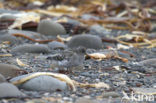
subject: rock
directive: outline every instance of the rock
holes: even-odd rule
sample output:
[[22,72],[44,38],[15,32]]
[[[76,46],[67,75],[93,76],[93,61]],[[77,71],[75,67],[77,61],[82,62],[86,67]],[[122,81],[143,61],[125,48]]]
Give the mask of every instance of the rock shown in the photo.
[[16,97],[20,97],[24,96],[24,94],[18,90],[18,88],[12,84],[8,83],[0,83],[0,98],[5,98]]
[[156,94],[156,89],[154,88],[132,88],[133,92],[137,94],[151,95],[152,95]]
[[156,58],[154,58],[145,60],[139,62],[139,64],[143,65],[156,67]]
[[48,53],[50,51],[47,45],[39,44],[38,45],[32,44],[24,44],[19,46],[18,46],[11,49],[11,52],[16,53]]
[[112,97],[113,98],[120,97],[119,93],[115,92],[105,92],[102,94],[103,98],[107,98]]
[[21,12],[14,10],[12,10],[4,9],[0,8],[0,14],[6,13],[9,14],[16,14]]
[[66,49],[67,47],[65,44],[55,41],[48,43],[49,48],[52,49]]
[[109,37],[111,34],[112,33],[103,27],[99,25],[94,25],[90,27],[90,32],[88,33],[95,35],[97,35],[101,37]]
[[60,24],[52,21],[53,20],[45,19],[47,20],[42,20],[39,24],[37,30],[38,32],[44,35],[54,36],[59,35],[66,34],[65,28]]
[[2,15],[0,18],[0,20],[3,20],[1,21],[6,20],[15,20],[17,17],[13,15],[9,14],[4,14],[6,15]]
[[87,34],[85,35],[77,35],[72,37],[71,40],[67,43],[68,47],[73,48],[82,47],[94,49],[98,49],[102,48],[102,39],[101,41],[100,37],[93,35]]
[[5,77],[1,74],[0,75],[0,83],[5,82],[6,82],[6,81]]
[[31,31],[23,30],[10,29],[10,30],[5,31],[4,29],[3,32],[5,32],[11,35],[14,34],[22,34],[34,39],[39,39],[43,38],[44,39],[48,39],[46,38],[42,35],[39,33]]
[[[40,76],[33,78],[22,84],[18,85],[19,88],[27,90],[36,91],[59,91],[57,90],[62,91],[67,90],[67,85],[66,83],[55,78],[50,76],[49,76],[44,75]],[[34,73],[29,73],[31,74],[28,74],[16,77],[10,80],[11,82],[16,81],[25,77],[29,76],[29,75]]]
[[[7,36],[10,38],[10,37],[13,37],[20,41],[20,42],[21,38],[16,38],[16,37],[12,36],[12,34],[21,34],[27,36],[33,39],[47,39],[44,35],[41,35],[40,33],[37,33],[38,32],[26,31],[26,30],[16,30],[16,29],[2,30],[0,31],[0,35],[4,35],[4,34],[7,35]],[[8,35],[10,35],[8,36]],[[10,37],[9,37],[10,36]]]
[[84,14],[80,17],[84,20],[99,20],[99,17],[88,14]]
[[83,97],[79,98],[74,102],[77,103],[99,103],[95,100]]
[[82,24],[78,21],[70,18],[65,18],[67,19],[67,23],[69,23],[74,25],[78,25]]
[[118,51],[118,55],[121,57],[127,58],[131,58],[129,54],[127,53],[121,52],[123,51]]
[[12,44],[14,44],[20,41],[15,37],[11,35],[7,34],[3,34],[5,35],[0,35],[0,42],[8,41]]
[[6,78],[10,77],[14,77],[18,75],[18,71],[22,71],[23,70],[19,70],[21,69],[17,67],[17,66],[9,64],[6,64],[0,63],[0,73]]

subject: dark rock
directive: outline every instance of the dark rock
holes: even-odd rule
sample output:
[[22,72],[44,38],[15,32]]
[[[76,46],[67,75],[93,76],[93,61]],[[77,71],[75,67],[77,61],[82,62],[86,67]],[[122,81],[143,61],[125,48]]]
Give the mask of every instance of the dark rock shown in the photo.
[[50,51],[47,45],[39,44],[38,45],[32,44],[23,44],[25,45],[21,45],[11,49],[11,52],[16,53],[48,53]]
[[[19,84],[18,87],[22,89],[34,91],[58,91],[56,90],[62,91],[67,90],[67,85],[66,83],[55,78],[50,76],[45,76],[47,75],[43,76],[44,75],[40,76],[39,76],[31,79],[22,84]],[[19,76],[14,78],[10,80],[11,82],[16,81],[25,77],[29,76],[31,74],[26,74],[26,75]],[[34,73],[30,73],[32,74]]]
[[66,34],[65,28],[60,24],[52,21],[53,20],[45,19],[47,20],[42,20],[39,24],[37,30],[38,32],[44,35],[54,36],[59,35]]
[[6,64],[0,63],[0,73],[6,78],[10,77],[14,77],[18,75],[18,71],[20,71],[20,67],[19,69],[17,66],[9,64]]
[[55,41],[48,43],[48,45],[50,48],[51,49],[66,49],[67,47],[65,44]]
[[12,84],[8,83],[0,83],[0,98],[7,98],[16,97],[20,97],[24,96],[24,94],[18,90],[18,88]]
[[5,77],[1,74],[0,75],[0,83],[5,82],[6,82],[6,81]]
[[68,47],[73,48],[82,47],[94,49],[98,49],[102,48],[102,39],[101,41],[100,37],[93,35],[87,34],[85,35],[79,35],[73,36],[71,40],[67,43]]

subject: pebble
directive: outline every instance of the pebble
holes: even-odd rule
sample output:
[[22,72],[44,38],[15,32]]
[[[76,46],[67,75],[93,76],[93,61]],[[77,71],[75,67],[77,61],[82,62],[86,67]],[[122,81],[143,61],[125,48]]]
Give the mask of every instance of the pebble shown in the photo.
[[54,49],[66,49],[67,47],[65,44],[55,41],[48,43],[49,48],[53,50]]
[[113,97],[112,98],[120,97],[119,93],[115,92],[106,92],[101,95],[105,98]]
[[10,83],[0,83],[0,98],[6,98],[17,97],[21,97],[25,95],[20,91],[19,90],[17,87]]
[[42,39],[40,38],[46,39],[44,36],[39,33],[31,31],[21,30],[12,29],[5,31],[4,29],[3,32],[5,32],[11,35],[14,34],[22,34],[34,39]]
[[78,21],[70,18],[67,18],[67,23],[69,23],[75,25],[80,25],[82,23]]
[[128,58],[130,58],[130,55],[126,53],[124,53],[120,51],[118,51],[118,55],[121,57]]
[[6,81],[5,77],[1,74],[0,75],[0,83],[5,82],[6,82]]
[[[44,75],[40,76],[33,78],[22,84],[19,84],[18,87],[22,89],[33,91],[48,91],[46,92],[51,91],[59,91],[57,90],[62,91],[67,90],[67,88],[68,88],[66,83],[55,78],[50,76],[49,76]],[[16,81],[20,79],[24,78],[30,75],[31,74],[28,74],[20,76],[14,78],[10,80],[11,82]]]
[[64,27],[60,24],[56,22],[51,21],[53,20],[45,19],[47,20],[42,20],[38,25],[37,31],[42,34],[45,35],[46,35],[53,36],[51,35],[55,36],[59,35],[66,34],[66,31]]
[[15,37],[11,35],[7,34],[3,34],[5,35],[0,35],[0,42],[8,41],[12,44],[14,44],[20,41]]
[[99,103],[95,100],[89,99],[90,98],[81,97],[79,98],[74,102],[77,103]]
[[4,9],[0,8],[0,14],[6,13],[11,14],[15,14],[19,13],[19,11],[13,10]]
[[152,95],[156,94],[156,89],[154,88],[132,88],[132,89],[135,93],[142,94],[146,94],[144,95],[148,94],[146,95],[152,94]]
[[82,47],[94,49],[98,49],[102,48],[102,39],[101,41],[100,37],[94,35],[86,34],[84,35],[79,35],[73,36],[69,42],[67,43],[68,47],[73,48]]
[[90,32],[88,33],[95,35],[97,35],[101,37],[107,37],[111,35],[111,32],[107,30],[103,27],[99,25],[94,25],[90,27]]
[[153,59],[149,59],[141,61],[138,63],[140,64],[148,66],[151,66],[156,67],[156,58],[151,58]]
[[80,17],[84,20],[99,20],[99,17],[88,14],[84,14]]
[[0,73],[6,78],[10,77],[14,77],[18,75],[18,71],[20,71],[20,68],[14,65],[8,64],[0,63]]
[[50,51],[47,45],[39,44],[38,45],[32,44],[22,44],[24,45],[20,45],[15,47],[11,49],[12,53],[19,53],[17,52],[24,53],[49,53]]
[[4,14],[6,15],[2,15],[0,18],[0,20],[3,20],[1,21],[6,20],[15,20],[17,17],[13,15],[9,14]]

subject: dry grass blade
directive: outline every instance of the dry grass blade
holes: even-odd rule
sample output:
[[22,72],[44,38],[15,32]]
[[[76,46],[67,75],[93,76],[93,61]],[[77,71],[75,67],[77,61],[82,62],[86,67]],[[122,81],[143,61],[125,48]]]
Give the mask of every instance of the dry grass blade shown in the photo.
[[103,88],[110,89],[110,86],[107,84],[103,82],[95,83],[91,84],[85,83],[79,83],[75,81],[74,80],[74,84],[83,88],[83,87],[90,88],[90,87],[95,88]]
[[61,42],[67,42],[73,37],[70,37],[64,38],[59,35],[57,35],[57,40]]
[[50,76],[51,76],[65,82],[69,85],[70,89],[74,90],[72,91],[76,91],[76,90],[75,86],[73,82],[67,75],[56,73],[42,72],[36,72],[38,73],[34,73],[26,77],[16,81],[12,82],[14,85],[22,84],[23,83],[31,79],[36,77],[45,75]]
[[93,53],[91,54],[86,54],[85,58],[97,59],[98,60],[106,59],[107,57],[105,54],[101,53]]
[[[150,40],[146,39],[146,35],[142,36],[136,35],[132,35],[129,34],[125,35],[119,36],[115,39],[120,43],[126,45],[136,47],[138,47],[143,48],[141,47],[151,48],[156,47],[156,39]],[[120,40],[125,38],[128,39],[134,39],[134,37],[136,41],[134,41],[138,43],[125,42],[127,41]],[[141,41],[143,42],[138,42]]]
[[40,16],[34,15],[24,14],[22,15],[15,20],[13,24],[8,27],[8,29],[19,28],[20,30],[23,24],[33,21],[31,22],[39,22],[40,20]]
[[8,57],[12,56],[12,54],[0,54],[0,57]]
[[22,61],[17,58],[16,57],[16,61],[19,66],[24,66],[28,67],[28,65],[23,63]]

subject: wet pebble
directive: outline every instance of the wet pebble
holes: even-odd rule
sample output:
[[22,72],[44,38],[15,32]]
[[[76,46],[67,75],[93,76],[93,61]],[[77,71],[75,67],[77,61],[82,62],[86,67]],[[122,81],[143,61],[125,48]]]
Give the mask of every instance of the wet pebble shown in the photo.
[[[68,88],[66,83],[55,78],[50,76],[42,75],[43,76],[38,76],[29,80],[22,84],[19,84],[18,87],[22,89],[34,91],[63,91],[68,89],[66,88]],[[24,78],[30,75],[30,74],[26,74],[28,75],[24,75],[16,77],[10,80],[11,82],[16,81],[20,79]],[[30,73],[32,74],[34,73]]]
[[54,36],[59,35],[66,34],[65,28],[60,24],[56,22],[51,21],[53,20],[45,19],[47,20],[42,20],[39,24],[37,30],[38,32],[44,35]]
[[48,53],[50,51],[47,45],[39,44],[38,45],[32,44],[22,44],[24,45],[20,45],[15,47],[11,49],[11,52],[16,53]]
[[5,82],[6,82],[6,81],[5,77],[1,74],[0,75],[0,83]]
[[0,83],[0,98],[5,98],[16,97],[20,97],[24,96],[24,94],[18,90],[18,88],[12,84],[8,83]]
[[68,47],[73,48],[82,47],[80,46],[87,48],[95,49],[99,49],[102,48],[102,41],[100,37],[93,35],[87,34],[83,34],[85,35],[79,35],[73,36],[71,40],[67,43]]
[[8,64],[0,63],[0,73],[6,78],[10,77],[14,77],[18,75],[18,71],[20,71],[20,68],[14,65]]
[[65,44],[55,41],[48,43],[48,45],[50,48],[51,49],[66,49],[67,47]]

